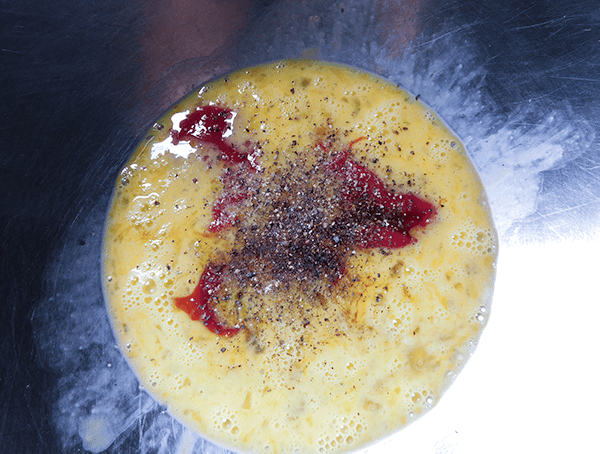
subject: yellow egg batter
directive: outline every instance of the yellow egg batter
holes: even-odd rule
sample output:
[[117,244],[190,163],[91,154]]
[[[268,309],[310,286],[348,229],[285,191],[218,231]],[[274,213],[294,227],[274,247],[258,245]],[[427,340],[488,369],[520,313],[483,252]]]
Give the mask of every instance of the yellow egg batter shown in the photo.
[[[388,81],[351,68],[319,62],[285,61],[240,71],[206,85],[176,105],[153,126],[119,176],[107,222],[104,244],[104,285],[108,308],[118,342],[144,386],[176,417],[203,436],[223,446],[247,452],[336,452],[357,449],[398,431],[434,406],[466,361],[488,318],[498,242],[481,182],[460,141],[428,107]],[[435,206],[435,215],[428,224],[411,230],[414,241],[402,248],[362,247],[346,243],[341,267],[302,268],[300,261],[282,267],[276,261],[232,285],[220,303],[222,321],[240,331],[228,336],[216,334],[175,305],[175,299],[191,295],[209,264],[230,262],[231,274],[246,272],[243,260],[231,258],[253,238],[246,232],[265,217],[278,218],[269,193],[303,196],[299,211],[315,208],[325,226],[338,219],[327,213],[335,210],[342,182],[321,169],[330,156],[344,151],[379,178],[393,192],[416,195]],[[238,150],[252,150],[252,167],[225,160],[215,145],[199,140],[178,140],[175,134],[196,106],[218,105],[233,112],[224,139]],[[257,195],[231,205],[231,227],[215,230],[215,205],[230,188],[242,187]],[[284,225],[296,223],[296,215],[287,212]],[[320,248],[307,237],[306,246]]]

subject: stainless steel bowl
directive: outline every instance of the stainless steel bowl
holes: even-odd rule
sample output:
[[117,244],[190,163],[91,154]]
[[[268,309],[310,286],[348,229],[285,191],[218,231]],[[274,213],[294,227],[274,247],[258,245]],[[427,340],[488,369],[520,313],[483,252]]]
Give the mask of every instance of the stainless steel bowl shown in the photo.
[[463,140],[482,176],[501,238],[495,299],[489,323],[473,358],[435,409],[422,419],[368,452],[458,453],[493,452],[585,452],[595,445],[594,419],[585,416],[600,404],[595,390],[596,321],[600,315],[596,288],[597,258],[600,253],[600,102],[598,6],[588,1],[521,2],[344,0],[214,1],[79,2],[66,0],[57,5],[34,1],[3,3],[0,53],[2,106],[1,253],[3,302],[0,329],[3,363],[0,367],[0,445],[13,452],[222,452],[183,427],[145,393],[115,346],[106,315],[100,285],[100,249],[103,224],[113,182],[140,135],[162,111],[201,82],[234,69],[281,58],[309,57],[349,64],[375,72],[403,86],[433,107]]

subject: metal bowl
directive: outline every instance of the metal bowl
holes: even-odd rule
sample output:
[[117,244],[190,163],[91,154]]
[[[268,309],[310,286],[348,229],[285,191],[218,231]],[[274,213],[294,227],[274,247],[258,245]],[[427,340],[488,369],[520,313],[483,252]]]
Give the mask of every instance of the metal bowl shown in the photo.
[[172,0],[167,6],[154,0],[143,2],[80,2],[65,0],[58,5],[36,1],[6,2],[2,12],[0,75],[2,121],[1,286],[3,299],[0,332],[3,360],[0,369],[0,445],[12,452],[222,452],[219,448],[193,434],[146,394],[115,346],[103,301],[100,279],[101,236],[112,184],[143,130],[166,108],[201,82],[238,68],[283,58],[316,58],[353,65],[381,75],[403,86],[432,106],[463,140],[484,181],[500,237],[500,254],[493,311],[475,355],[436,408],[418,422],[372,448],[368,452],[467,453],[474,452],[582,452],[595,444],[593,419],[584,416],[600,404],[593,387],[596,321],[600,313],[595,281],[600,250],[600,78],[599,9],[591,1],[500,2],[416,0],[274,1],[236,0],[232,2]]

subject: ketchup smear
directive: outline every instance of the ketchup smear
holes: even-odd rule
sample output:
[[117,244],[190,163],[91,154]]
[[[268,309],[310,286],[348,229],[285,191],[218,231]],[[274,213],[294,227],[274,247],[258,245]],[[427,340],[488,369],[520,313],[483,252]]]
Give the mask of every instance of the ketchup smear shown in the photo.
[[412,194],[400,194],[389,191],[382,180],[374,173],[362,165],[351,159],[348,150],[334,155],[332,160],[327,163],[326,167],[329,172],[334,174],[343,181],[342,196],[349,202],[357,207],[356,213],[353,220],[362,227],[360,236],[355,238],[356,246],[363,249],[386,247],[395,249],[403,247],[417,241],[410,234],[410,229],[426,226],[436,211],[434,206],[428,202]]
[[[250,171],[256,171],[260,169],[256,162],[256,156],[252,153],[238,150],[235,146],[229,143],[226,138],[232,133],[233,123],[236,114],[231,110],[213,105],[198,106],[195,110],[188,114],[186,118],[179,123],[179,131],[173,129],[171,133],[175,146],[182,140],[194,140],[214,145],[221,153],[220,158],[228,164],[246,164]],[[226,196],[216,202],[213,207],[213,220],[209,227],[209,231],[214,232],[222,231],[235,223],[236,217],[229,212],[228,208],[238,204],[247,197],[247,193],[241,192]]]
[[233,110],[212,105],[198,107],[183,120],[179,124],[180,131],[171,130],[173,142],[176,146],[180,140],[191,140],[195,139],[199,141],[215,145],[222,153],[221,158],[227,162],[232,164],[241,163],[248,160],[250,156],[247,152],[237,150],[233,145],[229,143],[226,139],[232,132],[233,120],[235,116]]
[[212,210],[213,214],[213,219],[209,226],[209,231],[214,232],[222,231],[235,224],[237,217],[229,211],[229,208],[238,204],[248,197],[247,192],[240,192],[228,195],[219,198],[214,204]]
[[[409,234],[413,228],[426,226],[435,214],[435,209],[432,204],[412,194],[399,194],[390,191],[376,174],[351,158],[349,152],[354,140],[348,150],[333,155],[326,165],[326,170],[342,181],[341,195],[346,202],[355,207],[350,219],[359,233],[353,238],[355,246],[362,249],[377,248],[400,248],[417,241]],[[251,160],[249,153],[238,150],[225,139],[231,134],[234,116],[231,110],[210,105],[198,107],[180,122],[180,131],[172,131],[173,141],[176,145],[180,140],[195,140],[215,145],[221,153],[221,158],[226,162],[232,164],[249,164],[251,169],[254,164]],[[213,333],[227,337],[237,334],[243,328],[229,326],[220,319],[215,303],[215,296],[222,283],[221,274],[227,265],[216,265],[209,263],[205,268],[194,291],[188,296],[175,298],[176,307],[187,312],[192,320],[200,320]],[[208,229],[214,232],[224,230],[234,224],[235,217],[228,212],[227,207],[238,204],[248,195],[243,192],[223,196],[213,205],[213,221]],[[340,262],[341,273],[345,272],[345,264]]]
[[176,307],[188,313],[192,321],[201,320],[210,331],[216,334],[228,337],[238,333],[241,328],[233,327],[228,326],[221,321],[216,311],[212,296],[217,292],[221,284],[221,280],[220,273],[224,270],[224,265],[217,265],[209,264],[205,268],[196,288],[191,295],[184,297],[174,297]]

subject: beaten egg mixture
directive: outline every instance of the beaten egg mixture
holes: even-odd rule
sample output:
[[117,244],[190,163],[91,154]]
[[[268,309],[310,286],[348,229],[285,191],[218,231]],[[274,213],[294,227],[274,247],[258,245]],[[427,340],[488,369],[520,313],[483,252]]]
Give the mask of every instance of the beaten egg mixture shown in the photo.
[[322,62],[285,61],[239,71],[206,85],[177,104],[153,126],[119,176],[107,221],[104,243],[104,285],[108,308],[119,344],[146,389],[174,415],[199,434],[223,446],[247,452],[336,452],[357,449],[394,433],[433,407],[467,360],[488,318],[495,271],[497,240],[483,186],[460,141],[427,106],[393,84],[356,69]]

